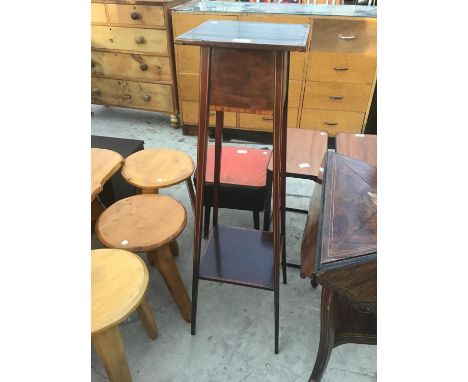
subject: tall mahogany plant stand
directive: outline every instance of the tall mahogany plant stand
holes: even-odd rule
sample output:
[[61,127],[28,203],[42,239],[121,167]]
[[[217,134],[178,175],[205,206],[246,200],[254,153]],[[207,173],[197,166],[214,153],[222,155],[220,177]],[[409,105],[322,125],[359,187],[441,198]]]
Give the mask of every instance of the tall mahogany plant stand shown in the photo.
[[[279,281],[280,257],[284,254],[285,242],[285,194],[287,113],[289,58],[289,51],[306,51],[309,29],[308,25],[277,24],[228,21],[207,21],[196,28],[177,37],[175,43],[201,46],[199,122],[198,136],[196,202],[194,243],[191,332],[194,336],[196,329],[197,300],[199,279],[221,282],[274,291],[275,347],[275,353],[278,354],[279,316]],[[218,225],[218,196],[222,147],[224,111],[250,113],[273,116],[273,211],[273,232],[269,232]],[[214,179],[213,184],[213,230],[205,255],[201,258],[203,192],[205,184],[208,120],[210,110],[216,111]]]

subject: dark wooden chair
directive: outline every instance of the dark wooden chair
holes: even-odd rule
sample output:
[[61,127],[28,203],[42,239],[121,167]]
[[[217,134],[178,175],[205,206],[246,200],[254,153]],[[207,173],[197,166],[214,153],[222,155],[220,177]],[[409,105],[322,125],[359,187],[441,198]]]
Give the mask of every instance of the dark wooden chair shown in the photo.
[[[271,189],[267,189],[267,168],[271,154],[271,150],[246,147],[232,146],[223,146],[223,154],[221,158],[221,167],[219,197],[219,207],[232,209],[252,211],[255,229],[260,230],[260,212],[264,211],[264,221],[269,219],[271,212]],[[213,204],[214,158],[214,146],[209,146],[207,153],[206,182],[204,190],[204,238],[208,238],[211,212]]]

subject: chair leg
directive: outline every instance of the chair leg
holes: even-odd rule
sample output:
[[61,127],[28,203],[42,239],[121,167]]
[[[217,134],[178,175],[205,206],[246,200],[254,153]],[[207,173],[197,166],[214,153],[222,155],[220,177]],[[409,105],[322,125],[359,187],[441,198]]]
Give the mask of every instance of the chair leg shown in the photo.
[[271,208],[272,186],[272,174],[271,172],[267,170],[267,177],[266,184],[265,197],[264,210],[263,229],[264,231],[268,231],[270,230],[271,218]]
[[156,251],[151,251],[149,256],[154,262],[165,282],[167,287],[176,303],[184,320],[191,323],[191,315],[192,305],[186,289],[184,285],[181,277],[173,258],[169,245],[165,245]]
[[274,343],[275,351],[274,349],[275,354],[278,354],[279,350],[279,288],[276,288],[274,292],[274,312],[275,332],[275,345]]
[[284,235],[282,251],[282,270],[283,280],[283,284],[287,284],[287,269],[286,250],[286,242],[285,244],[286,239],[286,235]]
[[111,382],[131,382],[131,377],[121,337],[118,326],[114,326],[102,332],[92,336],[92,340],[94,347],[100,358],[106,371],[107,376]]
[[255,230],[259,230],[260,228],[260,221],[259,223],[260,218],[260,214],[258,210],[257,211],[253,211],[254,228]]
[[189,194],[189,196],[193,212],[195,215],[195,208],[196,202],[194,188],[191,176],[186,180],[186,184]]
[[208,239],[209,233],[210,217],[211,211],[211,207],[209,206],[205,206],[204,209],[204,228],[203,226],[204,232],[204,239]]
[[137,312],[142,323],[148,335],[152,339],[156,339],[158,335],[158,332],[155,320],[145,296],[140,305],[137,309]]

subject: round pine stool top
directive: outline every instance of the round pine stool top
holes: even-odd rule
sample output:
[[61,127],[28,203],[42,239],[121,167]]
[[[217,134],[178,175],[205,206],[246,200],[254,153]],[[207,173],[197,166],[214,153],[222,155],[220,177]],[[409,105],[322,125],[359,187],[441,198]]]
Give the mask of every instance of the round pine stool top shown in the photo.
[[118,153],[112,150],[96,148],[91,148],[91,201],[102,191],[104,185],[117,171],[121,166],[124,160],[124,158]]
[[134,252],[150,251],[174,240],[183,230],[186,224],[186,210],[179,202],[168,196],[157,194],[142,194],[122,199],[113,204],[102,213],[97,221],[95,230],[98,238],[106,246],[112,248],[128,249]]
[[129,183],[140,188],[152,188],[157,189],[171,186],[180,183],[190,177],[194,171],[194,163],[190,156],[183,152],[172,149],[158,148],[152,148],[139,151],[127,157],[121,172],[125,180]]
[[147,288],[149,279],[147,267],[140,257],[126,250],[114,249],[98,249],[91,251],[91,333],[95,334],[118,324],[130,315],[140,304],[143,298]]

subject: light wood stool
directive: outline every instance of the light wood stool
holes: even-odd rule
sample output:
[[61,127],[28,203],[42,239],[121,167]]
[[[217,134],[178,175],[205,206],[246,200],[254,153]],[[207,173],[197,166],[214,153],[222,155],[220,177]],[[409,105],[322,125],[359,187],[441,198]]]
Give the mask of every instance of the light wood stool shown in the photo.
[[190,322],[191,318],[191,303],[173,257],[177,254],[170,245],[184,229],[186,224],[186,210],[180,203],[168,196],[155,194],[142,194],[119,200],[103,212],[96,223],[96,233],[98,238],[106,247],[125,249],[134,252],[146,252],[150,264],[157,266],[185,321]]
[[147,267],[139,257],[128,251],[116,249],[100,249],[91,251],[91,334],[93,344],[103,364],[110,382],[129,382],[131,378],[118,325],[136,310],[150,338],[155,339],[158,333],[155,321],[148,304],[144,296],[147,289],[149,277]]
[[98,195],[103,189],[104,184],[119,170],[122,165],[124,158],[118,153],[111,150],[96,148],[91,148],[91,155],[91,215],[92,217],[91,221],[93,226],[94,223],[105,208],[98,196]]

